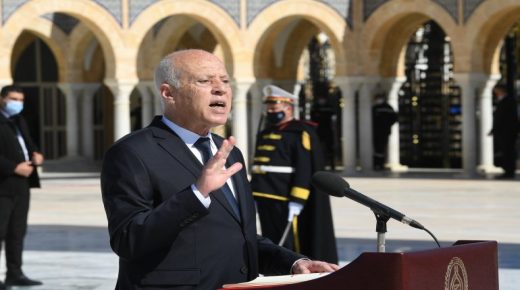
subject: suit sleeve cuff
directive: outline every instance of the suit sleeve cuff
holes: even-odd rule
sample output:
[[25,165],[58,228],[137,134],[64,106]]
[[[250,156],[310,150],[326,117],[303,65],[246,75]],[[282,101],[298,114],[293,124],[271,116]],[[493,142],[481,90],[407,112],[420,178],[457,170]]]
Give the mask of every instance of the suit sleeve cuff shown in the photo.
[[196,184],[192,184],[191,187],[192,190],[194,194],[205,207],[206,209],[209,208],[209,207],[211,203],[211,199],[208,195],[208,197],[206,197],[199,191],[195,185]]
[[296,264],[300,261],[302,260],[306,260],[310,261],[310,259],[306,258],[301,258],[297,260],[292,264],[290,271],[291,276],[293,273],[294,275],[293,269]]

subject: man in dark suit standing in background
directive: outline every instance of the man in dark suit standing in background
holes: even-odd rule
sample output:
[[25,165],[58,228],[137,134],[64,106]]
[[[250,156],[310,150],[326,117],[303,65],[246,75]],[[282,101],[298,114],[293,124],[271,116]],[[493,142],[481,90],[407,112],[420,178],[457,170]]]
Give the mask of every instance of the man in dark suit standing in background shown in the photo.
[[5,289],[6,286],[21,286],[42,285],[40,281],[33,280],[26,277],[22,271],[22,257],[24,238],[26,233],[30,196],[30,187],[40,187],[36,166],[43,164],[43,155],[39,152],[30,135],[25,120],[19,113],[23,110],[24,96],[22,89],[16,86],[4,86],[0,92],[0,244],[5,241],[6,263],[6,274],[5,285],[0,282],[0,289]]
[[155,80],[164,106],[164,114],[155,118],[150,126],[126,136],[111,147],[105,155],[101,177],[103,200],[108,220],[111,248],[121,257],[116,289],[216,289],[224,284],[242,282],[256,278],[259,272],[270,275],[294,273],[327,272],[337,270],[337,265],[306,259],[302,256],[276,245],[264,238],[257,236],[254,204],[246,173],[243,156],[234,145],[236,140],[232,137],[225,139],[209,132],[213,127],[225,124],[232,105],[230,80],[223,63],[213,54],[200,50],[184,50],[166,56],[160,63],[156,71]]
[[499,179],[515,179],[516,161],[516,141],[519,129],[517,107],[517,103],[514,97],[507,94],[507,88],[503,85],[497,85],[493,90],[493,92],[497,102],[495,110],[493,114],[493,128],[489,135],[493,135],[494,155],[494,161],[495,165],[499,166],[504,170],[504,174],[496,176]]
[[372,117],[373,139],[373,169],[377,171],[385,169],[385,164],[387,160],[387,155],[389,138],[393,124],[398,121],[398,115],[392,107],[388,103],[385,94],[379,94],[375,96],[375,103],[372,108]]

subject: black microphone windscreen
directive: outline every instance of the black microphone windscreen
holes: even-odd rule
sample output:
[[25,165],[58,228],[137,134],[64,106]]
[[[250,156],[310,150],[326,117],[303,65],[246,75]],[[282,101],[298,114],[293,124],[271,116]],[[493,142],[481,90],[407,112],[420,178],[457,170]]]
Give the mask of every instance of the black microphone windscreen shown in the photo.
[[341,177],[335,174],[323,171],[318,171],[313,175],[311,184],[316,187],[320,191],[327,194],[338,197],[344,197],[344,190],[350,187],[348,183]]

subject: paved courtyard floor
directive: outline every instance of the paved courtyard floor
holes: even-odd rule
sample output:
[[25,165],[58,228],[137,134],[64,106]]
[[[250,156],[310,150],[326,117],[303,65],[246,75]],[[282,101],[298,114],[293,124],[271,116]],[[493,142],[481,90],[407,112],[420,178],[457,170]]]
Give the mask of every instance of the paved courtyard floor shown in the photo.
[[[351,187],[391,207],[420,222],[435,235],[444,247],[458,240],[494,240],[499,242],[499,278],[501,290],[520,290],[520,179],[511,181],[498,181],[490,179],[471,179],[457,178],[457,174],[443,174],[411,174],[363,177],[345,177]],[[24,271],[32,278],[42,280],[45,285],[34,287],[15,287],[12,289],[57,290],[103,290],[114,289],[117,272],[117,258],[109,249],[105,215],[102,204],[97,174],[57,174],[43,173],[43,187],[32,191],[29,227],[24,255]],[[332,197],[334,222],[341,265],[351,261],[365,251],[376,251],[375,217],[369,209],[349,199]],[[436,248],[435,243],[426,232],[409,227],[391,219],[387,224],[386,244],[387,252],[400,251],[411,251]],[[0,266],[0,280],[5,272],[5,261],[2,255]]]

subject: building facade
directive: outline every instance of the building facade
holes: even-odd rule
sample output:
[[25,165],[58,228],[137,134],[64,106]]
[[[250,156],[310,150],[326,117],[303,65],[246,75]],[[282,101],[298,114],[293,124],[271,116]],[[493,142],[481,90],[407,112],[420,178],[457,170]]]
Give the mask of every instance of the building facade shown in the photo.
[[[406,64],[406,51],[411,38],[425,23],[432,22],[438,25],[449,41],[451,63],[450,76],[460,95],[460,168],[467,175],[494,171],[492,140],[488,135],[492,125],[492,87],[501,80],[500,59],[504,39],[520,20],[520,2],[516,0],[290,0],[90,0],[0,0],[0,85],[18,83],[26,89],[27,100],[25,111],[37,140],[50,160],[77,160],[81,162],[99,159],[109,145],[132,130],[148,124],[153,116],[161,112],[160,102],[153,84],[153,69],[163,56],[178,49],[199,48],[214,52],[223,59],[232,78],[234,98],[228,133],[234,135],[246,157],[250,159],[262,107],[261,87],[273,83],[298,94],[305,79],[302,60],[311,38],[325,34],[334,59],[332,83],[341,91],[339,134],[342,168],[347,175],[359,172],[369,173],[372,169],[371,107],[373,95],[382,90],[387,93],[391,105],[398,109],[403,84],[407,81]],[[394,125],[389,146],[388,166],[392,170],[403,170],[400,155],[399,125]]]

